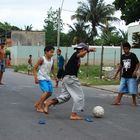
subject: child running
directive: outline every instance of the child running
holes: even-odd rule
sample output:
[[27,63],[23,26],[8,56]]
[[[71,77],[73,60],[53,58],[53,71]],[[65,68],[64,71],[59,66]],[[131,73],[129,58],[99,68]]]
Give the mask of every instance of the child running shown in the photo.
[[80,83],[77,77],[79,68],[80,66],[80,58],[84,57],[88,51],[94,51],[94,49],[89,49],[87,45],[83,43],[81,43],[74,49],[76,50],[71,57],[67,63],[65,67],[64,76],[62,85],[62,89],[61,94],[60,96],[53,99],[47,100],[45,102],[45,107],[44,109],[45,113],[48,113],[48,110],[51,105],[54,105],[64,103],[68,101],[72,96],[73,101],[73,105],[72,110],[70,117],[71,120],[80,120],[83,118],[77,114],[78,112],[83,111],[84,107],[84,94]]
[[43,92],[43,93],[40,98],[35,104],[35,107],[38,112],[44,112],[44,101],[51,96],[51,95],[53,91],[53,86],[51,81],[50,72],[51,74],[51,71],[54,76],[53,67],[53,57],[52,59],[54,52],[54,47],[52,46],[47,46],[46,48],[45,46],[44,52],[44,56],[41,57],[35,65],[34,68],[34,75],[35,83],[37,84],[39,83],[40,88]]

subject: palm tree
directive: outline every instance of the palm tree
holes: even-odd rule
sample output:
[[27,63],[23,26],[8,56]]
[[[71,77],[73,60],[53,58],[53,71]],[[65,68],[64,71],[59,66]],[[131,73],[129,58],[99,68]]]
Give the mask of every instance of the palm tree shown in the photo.
[[70,29],[69,28],[68,34],[70,37],[73,43],[73,44],[77,44],[81,42],[87,42],[88,38],[89,38],[88,34],[89,30],[89,25],[85,25],[85,23],[81,21],[77,21],[79,22],[73,24],[73,26],[72,26],[68,24],[66,25],[68,25]]
[[33,28],[32,24],[30,25],[24,26],[26,32],[27,31],[32,31],[32,27]]
[[127,42],[128,32],[126,31],[124,31],[120,29],[119,30],[123,39],[123,42]]
[[87,0],[88,3],[80,2],[78,2],[79,6],[76,11],[76,14],[72,16],[72,19],[75,19],[86,22],[86,23],[90,22],[92,27],[91,36],[93,38],[93,42],[95,37],[98,33],[97,32],[97,27],[102,26],[105,24],[106,20],[111,21],[119,20],[117,18],[112,16],[114,14],[115,10],[115,9],[112,5],[108,4],[106,5],[104,2],[104,0]]

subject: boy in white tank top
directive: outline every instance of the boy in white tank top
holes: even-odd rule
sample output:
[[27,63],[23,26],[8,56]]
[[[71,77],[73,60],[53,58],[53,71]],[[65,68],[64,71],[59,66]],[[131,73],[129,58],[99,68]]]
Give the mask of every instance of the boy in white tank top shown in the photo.
[[35,65],[34,68],[34,75],[35,83],[38,84],[39,84],[40,88],[43,92],[43,93],[40,98],[35,104],[35,107],[38,112],[44,112],[44,101],[51,96],[53,91],[53,87],[50,75],[51,72],[54,76],[55,77],[53,70],[53,64],[54,66],[53,62],[54,64],[53,58],[52,58],[54,54],[54,50],[55,50],[53,46],[47,46],[46,48],[45,46],[44,52],[44,56],[41,57]]

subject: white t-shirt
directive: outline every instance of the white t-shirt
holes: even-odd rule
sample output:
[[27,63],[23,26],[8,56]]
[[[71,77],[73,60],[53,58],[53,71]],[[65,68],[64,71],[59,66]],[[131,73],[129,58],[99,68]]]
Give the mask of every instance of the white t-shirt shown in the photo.
[[45,56],[42,56],[43,60],[43,61],[42,65],[40,65],[38,73],[38,80],[51,80],[50,73],[52,68],[53,62],[53,58],[50,59],[52,60],[47,60]]

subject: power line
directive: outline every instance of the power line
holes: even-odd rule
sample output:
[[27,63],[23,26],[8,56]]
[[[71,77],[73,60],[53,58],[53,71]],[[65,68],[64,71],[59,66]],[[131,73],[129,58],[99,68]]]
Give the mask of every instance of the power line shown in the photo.
[[70,10],[62,9],[63,11],[75,13],[75,11]]

